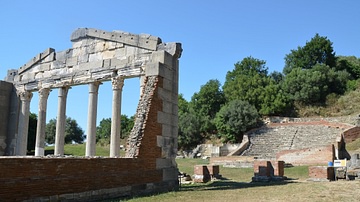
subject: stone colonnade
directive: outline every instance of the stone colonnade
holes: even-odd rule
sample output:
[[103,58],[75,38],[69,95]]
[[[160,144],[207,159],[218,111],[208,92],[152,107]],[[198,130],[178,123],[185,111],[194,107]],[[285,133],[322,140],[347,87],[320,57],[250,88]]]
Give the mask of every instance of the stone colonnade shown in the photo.
[[[120,157],[120,142],[121,120],[121,110],[122,88],[124,84],[124,77],[118,76],[111,79],[113,92],[112,107],[111,141],[110,144],[110,157]],[[95,156],[96,152],[96,123],[98,99],[98,92],[101,82],[96,81],[89,84],[89,92],[87,136],[86,149],[85,156]],[[30,104],[33,93],[28,91],[23,91],[18,93],[21,103],[21,110],[19,114],[18,134],[15,155],[20,156],[26,155],[27,148],[28,128],[30,109]],[[58,107],[56,128],[55,143],[54,155],[64,155],[65,132],[66,122],[66,110],[67,96],[70,86],[64,86],[59,88],[58,99]],[[42,88],[38,91],[39,95],[38,117],[35,148],[35,156],[44,156],[45,152],[45,131],[46,121],[47,101],[51,90],[48,88]]]

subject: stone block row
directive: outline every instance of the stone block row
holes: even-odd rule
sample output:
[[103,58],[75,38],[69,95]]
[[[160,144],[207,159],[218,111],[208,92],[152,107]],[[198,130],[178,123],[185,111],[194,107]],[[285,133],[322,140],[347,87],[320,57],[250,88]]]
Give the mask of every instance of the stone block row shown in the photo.
[[267,128],[263,128],[254,131],[248,134],[251,145],[248,150],[243,153],[243,155],[254,156],[259,156],[259,158],[267,158],[274,159],[277,152],[284,150],[295,149],[299,149],[324,146],[335,143],[337,136],[341,135],[342,129],[338,128],[334,128],[326,126],[308,126],[310,125],[302,126],[301,125],[295,126],[289,126],[279,126]]

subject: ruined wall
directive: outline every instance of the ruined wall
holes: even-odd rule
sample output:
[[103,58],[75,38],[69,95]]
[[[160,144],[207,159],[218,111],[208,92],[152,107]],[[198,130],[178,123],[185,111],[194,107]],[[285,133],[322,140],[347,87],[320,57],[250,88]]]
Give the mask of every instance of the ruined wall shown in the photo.
[[345,143],[349,143],[359,138],[360,136],[360,127],[356,126],[356,127],[351,128],[343,132],[345,141]]
[[329,161],[334,161],[335,157],[335,153],[333,144],[328,146],[321,147],[293,150],[285,150],[281,151],[276,154],[276,160],[279,161],[283,161],[290,164],[295,165],[327,165]]
[[145,34],[137,35],[119,31],[108,32],[95,29],[80,28],[71,35],[72,48],[58,52],[50,48],[32,58],[28,63],[13,72],[15,76],[9,77],[16,87],[17,92],[33,92],[46,88],[51,89],[111,80],[116,77],[130,78],[139,76],[144,82],[140,85],[143,91],[138,105],[135,123],[128,142],[127,159],[109,158],[100,159],[92,158],[0,158],[0,201],[14,201],[27,199],[46,200],[54,201],[59,199],[80,200],[94,200],[145,192],[157,192],[178,189],[178,171],[175,159],[177,150],[178,118],[178,59],[181,55],[181,43],[162,43],[160,38]]
[[8,122],[9,111],[11,103],[10,102],[10,98],[13,87],[14,86],[10,83],[2,81],[0,81],[0,156],[4,155],[5,153],[6,148],[7,144],[7,140]]
[[156,168],[152,162],[155,159],[135,159],[113,158],[19,158],[14,158],[2,157],[0,165],[0,201],[21,201],[27,199],[42,199],[52,201],[71,199],[81,200],[85,201],[110,198],[143,193],[167,191],[174,189],[174,185],[166,183],[162,181],[162,171]]

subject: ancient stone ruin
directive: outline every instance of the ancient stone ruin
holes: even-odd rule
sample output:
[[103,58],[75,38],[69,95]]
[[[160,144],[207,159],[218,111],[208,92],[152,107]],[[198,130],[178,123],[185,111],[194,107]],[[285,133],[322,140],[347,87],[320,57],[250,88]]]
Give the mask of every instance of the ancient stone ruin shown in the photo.
[[[0,155],[13,156],[0,158],[0,201],[27,200],[90,200],[117,197],[126,195],[174,190],[178,188],[178,171],[175,159],[177,147],[178,120],[177,116],[178,76],[178,63],[182,50],[180,43],[163,43],[160,38],[146,34],[138,35],[120,31],[109,32],[96,29],[80,28],[71,34],[72,48],[57,52],[50,47],[33,58],[27,63],[18,69],[9,70],[6,80],[0,82],[1,114]],[[67,93],[76,85],[89,85],[89,96],[86,153],[87,158],[64,158],[64,141]],[[99,87],[104,81],[111,81],[113,95],[112,104],[110,158],[92,158],[95,154],[97,104]],[[140,77],[140,100],[137,108],[135,124],[128,140],[126,158],[119,158],[120,142],[122,89],[126,78]],[[45,127],[48,95],[54,87],[59,89],[55,144],[54,154],[57,158],[44,157],[45,139]],[[35,149],[35,157],[24,157],[26,154],[29,108],[32,96],[34,92],[39,92],[39,103],[38,120]]]

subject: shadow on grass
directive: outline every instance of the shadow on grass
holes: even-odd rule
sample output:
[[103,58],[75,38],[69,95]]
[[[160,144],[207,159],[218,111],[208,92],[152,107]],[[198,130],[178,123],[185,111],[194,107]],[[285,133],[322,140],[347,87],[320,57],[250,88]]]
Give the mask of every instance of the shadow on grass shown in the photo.
[[228,190],[237,189],[250,188],[264,186],[275,186],[286,185],[292,183],[298,183],[291,180],[278,181],[262,182],[239,182],[228,180],[224,180],[214,181],[206,183],[202,183],[190,184],[186,185],[184,184],[180,187],[179,191],[200,191],[207,190],[205,191],[212,190]]

